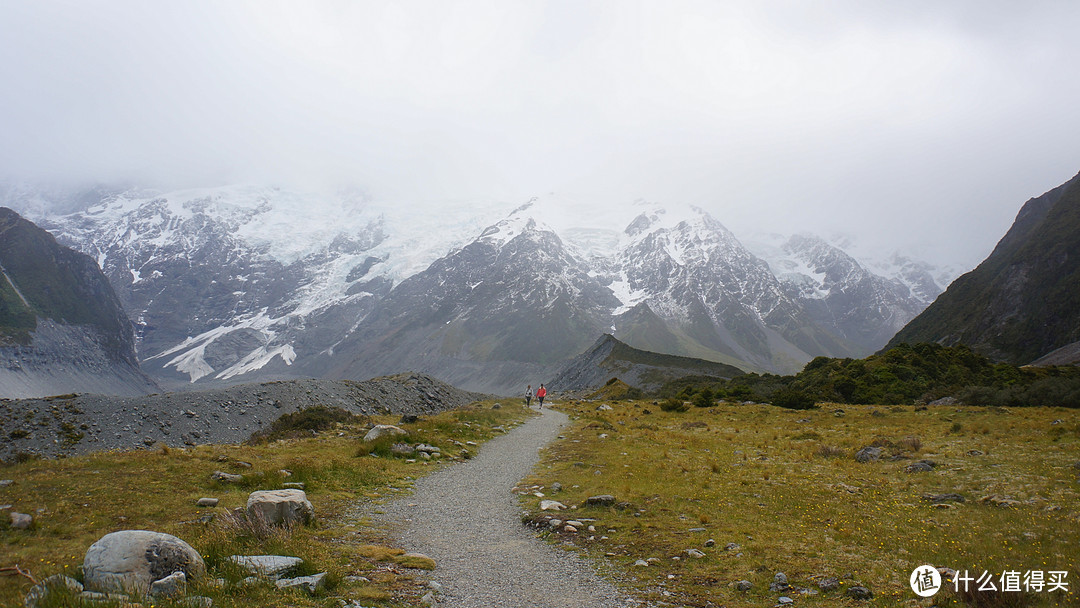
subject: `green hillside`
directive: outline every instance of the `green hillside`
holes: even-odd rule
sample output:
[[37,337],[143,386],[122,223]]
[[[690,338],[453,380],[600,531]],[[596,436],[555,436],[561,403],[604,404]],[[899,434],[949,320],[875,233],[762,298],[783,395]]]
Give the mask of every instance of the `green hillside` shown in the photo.
[[1029,363],[1056,349],[1080,340],[1080,249],[1080,179],[1079,175],[1067,183],[1025,204],[1012,227],[988,258],[974,270],[959,278],[929,307],[898,333],[885,348],[890,349],[902,343],[934,342],[949,345],[964,344],[992,359],[1017,364]]

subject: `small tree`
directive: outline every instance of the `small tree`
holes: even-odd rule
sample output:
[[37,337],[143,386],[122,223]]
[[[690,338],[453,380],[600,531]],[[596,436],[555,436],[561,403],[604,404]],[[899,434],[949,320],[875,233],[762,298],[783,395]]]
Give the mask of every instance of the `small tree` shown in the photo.
[[696,407],[712,407],[716,405],[712,390],[706,386],[695,396],[693,402]]

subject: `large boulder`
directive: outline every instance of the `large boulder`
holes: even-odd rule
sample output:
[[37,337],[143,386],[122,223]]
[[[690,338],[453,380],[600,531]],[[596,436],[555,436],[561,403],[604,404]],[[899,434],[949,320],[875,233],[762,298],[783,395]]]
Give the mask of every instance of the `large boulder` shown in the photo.
[[369,442],[377,440],[385,436],[399,436],[408,435],[407,431],[393,425],[376,425],[365,435],[364,440]]
[[141,595],[147,593],[154,582],[165,578],[176,572],[183,572],[187,580],[193,580],[205,575],[206,567],[199,553],[184,541],[172,535],[144,530],[127,530],[109,533],[90,546],[84,559],[84,583],[87,590],[107,593],[112,592],[134,593]]
[[314,510],[304,491],[297,489],[282,489],[251,492],[246,505],[248,517],[254,519],[259,518],[272,525],[291,525],[296,523],[307,524],[314,520]]

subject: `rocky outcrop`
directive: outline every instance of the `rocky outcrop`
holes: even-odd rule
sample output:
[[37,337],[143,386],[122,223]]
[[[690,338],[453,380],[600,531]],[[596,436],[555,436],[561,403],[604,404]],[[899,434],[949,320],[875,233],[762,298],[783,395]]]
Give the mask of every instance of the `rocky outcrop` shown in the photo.
[[81,390],[106,394],[133,395],[150,393],[157,388],[139,369],[135,354],[133,326],[121,308],[119,300],[94,260],[85,255],[58,244],[50,234],[6,208],[0,208],[0,398],[18,398],[53,395]]

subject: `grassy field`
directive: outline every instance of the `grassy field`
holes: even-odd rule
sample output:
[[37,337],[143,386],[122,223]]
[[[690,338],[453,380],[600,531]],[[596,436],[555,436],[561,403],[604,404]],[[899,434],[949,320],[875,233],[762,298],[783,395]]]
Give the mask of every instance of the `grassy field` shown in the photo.
[[[234,554],[283,554],[304,558],[304,575],[327,570],[331,584],[323,597],[309,597],[305,592],[280,592],[271,585],[247,587],[196,585],[193,592],[212,597],[215,606],[339,606],[338,598],[395,606],[414,604],[421,592],[413,573],[392,550],[377,546],[386,542],[382,531],[369,527],[356,504],[392,498],[408,492],[413,479],[438,468],[438,464],[390,456],[388,441],[371,447],[362,441],[365,425],[358,421],[304,438],[280,440],[259,445],[203,446],[187,449],[166,448],[122,453],[105,453],[55,460],[38,460],[0,467],[0,479],[13,479],[15,484],[0,488],[0,504],[12,504],[12,510],[35,515],[35,524],[29,531],[11,529],[6,510],[0,520],[0,568],[18,565],[39,580],[59,572],[77,577],[86,548],[106,533],[127,529],[145,529],[175,534],[203,553],[213,578],[238,579],[243,575],[229,567],[224,558]],[[492,427],[513,427],[528,415],[522,407],[493,408],[490,402],[400,425],[409,431],[408,441],[441,447],[446,461],[470,457],[478,449],[475,445],[500,432]],[[229,515],[232,509],[244,506],[251,490],[279,488],[284,481],[302,481],[318,518],[318,525],[279,531],[258,530]],[[0,576],[0,606],[20,606],[32,582],[21,576]],[[210,475],[217,470],[245,475],[245,482],[236,486],[211,481]],[[198,509],[194,503],[203,496],[220,498],[218,508]],[[396,423],[398,417],[375,417],[363,422]],[[347,580],[348,575],[368,578],[369,582]],[[215,515],[209,524],[198,521],[206,515]]]
[[[868,602],[847,598],[844,590],[860,584],[874,592],[873,606],[964,606],[951,591],[921,600],[908,588],[911,571],[923,564],[989,573],[1068,570],[1069,593],[1005,594],[1013,604],[983,596],[987,606],[1025,605],[1036,606],[1080,605],[1080,411],[1054,408],[882,407],[825,405],[811,411],[792,411],[765,405],[728,405],[665,413],[652,401],[577,401],[556,405],[576,419],[571,429],[546,451],[535,475],[522,482],[523,504],[534,521],[542,515],[535,491],[577,508],[557,516],[594,526],[595,532],[548,532],[549,539],[573,545],[644,598],[679,606],[774,606],[782,594],[805,606],[866,606]],[[858,463],[853,453],[871,444],[882,447],[882,460]],[[612,494],[621,505],[605,507],[582,506],[587,496]],[[785,572],[793,588],[784,593],[768,591],[776,573]],[[937,463],[930,472],[906,472],[906,466],[923,458]],[[928,501],[924,495],[961,494],[966,502]],[[830,576],[840,580],[838,590],[821,593],[818,582]],[[751,581],[750,591],[737,591],[735,582]],[[688,549],[699,549],[705,557],[689,557]],[[820,592],[804,596],[798,588]]]

